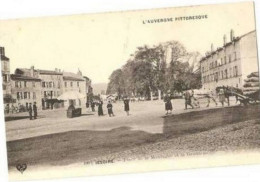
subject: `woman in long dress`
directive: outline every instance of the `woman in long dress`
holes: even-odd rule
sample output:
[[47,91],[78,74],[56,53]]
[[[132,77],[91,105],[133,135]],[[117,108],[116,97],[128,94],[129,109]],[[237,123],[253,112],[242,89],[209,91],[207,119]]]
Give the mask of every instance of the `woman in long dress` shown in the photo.
[[101,101],[99,101],[98,106],[98,116],[103,116],[103,102]]
[[126,111],[127,115],[128,117],[129,115],[130,108],[129,104],[129,100],[130,99],[126,98],[124,100],[124,110]]
[[170,96],[166,95],[165,98],[165,105],[166,115],[173,113],[172,112],[172,108],[173,110]]

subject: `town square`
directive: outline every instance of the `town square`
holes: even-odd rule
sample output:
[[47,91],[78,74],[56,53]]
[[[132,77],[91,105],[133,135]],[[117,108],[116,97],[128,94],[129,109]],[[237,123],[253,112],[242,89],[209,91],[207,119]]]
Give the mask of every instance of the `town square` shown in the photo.
[[[257,39],[252,2],[232,5],[218,6],[211,11],[203,11],[203,7],[191,7],[192,11],[186,15],[182,13],[182,9],[162,9],[141,12],[107,13],[105,19],[100,14],[66,16],[16,20],[0,22],[3,27],[0,31],[0,50],[3,96],[3,107],[9,172],[17,178],[21,175],[30,173],[31,169],[44,170],[49,167],[53,169],[77,165],[83,166],[116,164],[136,161],[211,156],[218,154],[235,154],[245,152],[258,152],[260,145],[260,90],[257,49]],[[204,158],[205,166],[215,166]],[[224,9],[233,16],[218,13]],[[214,30],[210,27],[216,26],[216,21],[218,29]],[[241,21],[241,12],[250,12],[244,14]],[[216,165],[226,165],[225,161]]]

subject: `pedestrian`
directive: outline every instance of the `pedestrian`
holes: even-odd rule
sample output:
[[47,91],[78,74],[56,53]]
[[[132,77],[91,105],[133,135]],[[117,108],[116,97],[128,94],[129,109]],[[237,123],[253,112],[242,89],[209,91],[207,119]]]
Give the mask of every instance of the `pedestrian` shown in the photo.
[[103,102],[100,100],[98,103],[98,116],[103,116]]
[[28,109],[30,120],[32,120],[32,104],[30,102]]
[[227,103],[229,107],[230,105],[230,98],[229,100],[230,94],[230,88],[227,86],[222,88],[224,88],[224,92],[225,98],[227,99]]
[[187,110],[187,107],[188,105],[192,107],[193,110],[194,107],[191,102],[191,95],[189,91],[187,90],[184,95],[185,101],[185,110]]
[[129,100],[130,99],[126,98],[124,100],[124,110],[126,111],[127,115],[128,117],[129,115],[130,108],[129,104]]
[[95,112],[95,102],[91,101],[91,106],[92,112]]
[[192,90],[191,95],[191,104],[196,107],[200,108],[200,104],[197,98],[196,98],[194,94],[194,90]]
[[34,119],[38,118],[37,117],[37,106],[35,101],[33,105]]
[[208,95],[206,97],[208,98],[208,102],[206,107],[209,107],[211,99],[215,104],[217,106],[218,105],[216,100],[215,99],[215,93],[211,90],[210,90]]
[[165,105],[166,115],[173,113],[172,112],[172,106],[171,99],[169,95],[166,95],[164,101],[165,101]]
[[113,106],[111,102],[112,101],[108,101],[107,107],[108,111],[109,117],[114,116],[113,110]]
[[222,105],[222,107],[224,107],[225,97],[224,89],[222,87],[219,91],[218,96],[219,94],[219,101]]

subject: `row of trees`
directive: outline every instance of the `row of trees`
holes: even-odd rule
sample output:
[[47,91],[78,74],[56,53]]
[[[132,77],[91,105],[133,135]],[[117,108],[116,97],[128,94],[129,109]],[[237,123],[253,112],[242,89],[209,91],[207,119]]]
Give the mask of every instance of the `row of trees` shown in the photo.
[[[107,94],[111,94],[118,93],[119,98],[125,95],[130,96],[140,96],[145,97],[150,99],[154,94],[160,97],[162,93],[171,92],[169,93],[181,92],[186,89],[197,88],[201,86],[199,73],[194,73],[194,65],[190,65],[187,61],[192,57],[196,57],[200,54],[196,53],[188,53],[183,45],[176,41],[171,41],[151,47],[146,46],[138,47],[136,51],[122,68],[113,71],[109,78],[109,83],[107,89]],[[171,50],[171,60],[166,64],[166,51],[170,48]]]

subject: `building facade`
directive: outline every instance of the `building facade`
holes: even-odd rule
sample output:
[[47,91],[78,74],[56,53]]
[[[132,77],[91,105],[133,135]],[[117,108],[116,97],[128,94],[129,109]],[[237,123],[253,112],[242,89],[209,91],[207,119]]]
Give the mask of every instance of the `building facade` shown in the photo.
[[17,111],[27,111],[30,103],[32,104],[36,103],[38,109],[41,109],[41,80],[34,77],[27,76],[23,75],[11,74],[11,91],[13,100],[12,102],[12,106],[10,107],[15,107]]
[[5,49],[4,47],[0,47],[0,55],[1,65],[2,83],[3,93],[4,105],[5,105],[10,103],[12,99],[11,96],[11,89],[10,72],[10,65],[9,58],[5,56]]
[[51,109],[63,107],[63,103],[56,99],[62,94],[63,73],[59,70],[55,69],[54,71],[50,70],[45,70],[35,69],[33,65],[30,69],[18,68],[15,71],[15,75],[17,75],[31,77],[35,78],[40,80],[40,90],[39,97],[41,98],[39,104],[40,102],[40,108],[45,110],[46,109]]
[[66,100],[64,102],[65,107],[67,107],[71,104],[72,104],[77,107],[81,107],[85,106],[87,96],[86,98],[86,96],[87,91],[86,82],[83,76],[82,75],[81,71],[79,70],[77,74],[69,72],[63,72],[63,93],[69,92],[72,91],[78,92],[84,95],[85,97],[85,98],[80,99]]
[[[26,111],[30,103],[36,103],[39,110],[44,109],[53,109],[57,108],[66,107],[73,103],[77,107],[81,107],[85,106],[87,99],[93,92],[91,85],[91,80],[87,77],[82,75],[80,69],[77,74],[69,72],[63,72],[59,69],[55,68],[55,70],[47,70],[35,69],[33,65],[30,69],[24,68],[17,68],[14,74],[10,75],[10,64],[9,59],[5,55],[5,49],[0,46],[1,69],[3,82],[3,94],[5,109],[8,105],[8,112],[10,109],[10,107],[15,107],[17,111],[20,110]],[[71,91],[78,92],[85,96],[84,98],[75,100],[58,100],[58,97],[63,94]]]
[[234,37],[234,32],[235,31],[231,30],[230,35],[230,40],[228,43],[225,34],[223,40],[223,46],[218,48],[215,51],[212,43],[211,47],[211,51],[206,53],[206,56],[201,59],[200,64],[200,68],[202,83],[202,89],[207,90],[213,90],[219,86],[230,86],[240,88],[242,88],[244,84],[244,80],[249,74],[258,70],[257,44],[256,39],[256,31],[252,31],[245,34],[239,37]]

